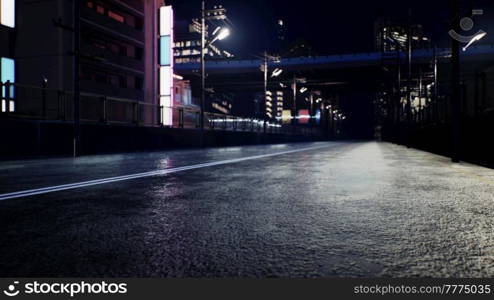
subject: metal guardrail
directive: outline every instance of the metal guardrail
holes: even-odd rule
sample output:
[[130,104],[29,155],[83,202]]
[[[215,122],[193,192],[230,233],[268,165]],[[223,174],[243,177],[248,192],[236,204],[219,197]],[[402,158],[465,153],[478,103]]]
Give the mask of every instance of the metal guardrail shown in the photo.
[[[183,106],[177,107],[166,107],[139,101],[89,93],[81,93],[80,100],[80,121],[86,123],[123,124],[138,126],[189,129],[200,129],[200,112],[198,107]],[[73,122],[73,92],[19,84],[5,83],[0,82],[0,94],[2,103],[0,113],[0,117]],[[277,133],[312,136],[321,135],[322,131],[317,126],[296,126],[257,119],[206,112],[204,120],[204,129],[209,130],[238,131],[244,132]],[[162,126],[163,110],[171,110],[173,123],[168,126]]]

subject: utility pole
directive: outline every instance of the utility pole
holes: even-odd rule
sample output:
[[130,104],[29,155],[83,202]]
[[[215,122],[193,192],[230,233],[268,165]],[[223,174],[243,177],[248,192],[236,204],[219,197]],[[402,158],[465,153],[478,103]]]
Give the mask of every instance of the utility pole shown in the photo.
[[409,8],[408,19],[407,47],[408,80],[407,89],[406,115],[407,130],[406,131],[406,145],[409,149],[411,147],[412,111],[412,95],[411,91],[412,83],[412,12]]
[[314,124],[314,120],[313,117],[315,116],[314,111],[314,95],[311,89],[310,93],[310,97],[309,95],[310,102],[309,117],[310,117],[309,122],[309,123],[312,128]]
[[81,154],[80,127],[80,80],[79,75],[80,71],[80,2],[77,0],[73,0],[74,8],[73,7],[74,14],[74,46],[73,69],[74,93],[74,117],[74,135],[73,156],[76,157]]
[[[460,44],[458,40],[452,38],[451,51],[452,49],[451,62],[451,93],[452,117],[451,121],[452,131],[452,141],[451,158],[452,162],[457,163],[460,161],[460,129],[461,107],[460,75]],[[460,6],[458,0],[450,0],[450,4],[452,27],[456,32],[460,32]]]
[[205,54],[206,42],[205,13],[206,15],[205,6],[205,1],[203,0],[201,10],[201,95],[200,118],[200,146],[203,147],[205,146],[204,118],[205,102],[205,81],[206,77],[205,70]]
[[401,99],[401,56],[400,47],[396,45],[397,65],[397,96],[393,104],[393,117],[392,115],[393,121],[393,125],[395,125],[399,123],[401,110],[400,111]]
[[213,43],[218,39],[207,42],[206,39],[206,20],[222,20],[226,19],[226,10],[221,6],[215,7],[211,10],[206,10],[206,5],[205,0],[202,0],[201,11],[201,23],[200,27],[201,39],[201,57],[200,61],[201,67],[201,94],[200,117],[200,146],[205,148],[205,130],[204,126],[205,120],[205,107],[206,89],[205,85],[206,81],[206,71],[205,73],[206,66],[205,59],[206,49]]
[[[263,67],[264,75],[264,96],[265,106],[266,106],[268,98],[267,92],[268,80],[268,56],[266,51],[265,50],[264,57]],[[266,134],[267,129],[266,118],[266,114],[264,111],[263,118],[263,133]]]
[[438,118],[436,118],[438,109],[438,65],[437,52],[437,48],[438,47],[434,46],[434,57],[433,62],[434,68],[433,66],[434,72],[434,81],[433,100],[433,114],[432,119],[438,122]]
[[292,113],[292,125],[296,126],[296,110],[297,92],[297,80],[296,75],[294,75],[293,80],[292,86],[293,90],[293,96]]

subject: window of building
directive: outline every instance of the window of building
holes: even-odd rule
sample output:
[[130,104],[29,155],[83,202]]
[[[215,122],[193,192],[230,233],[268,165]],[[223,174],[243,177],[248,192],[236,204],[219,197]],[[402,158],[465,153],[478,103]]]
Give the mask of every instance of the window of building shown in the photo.
[[[5,83],[8,81],[12,83],[15,83],[15,62],[13,59],[7,58],[3,58],[2,56],[0,63],[0,76],[1,82]],[[12,87],[10,91],[10,98],[14,98],[14,88]],[[6,89],[4,86],[2,89],[2,97],[5,97],[6,93]]]
[[135,78],[135,89],[140,90],[144,89],[143,88],[144,83],[143,78],[138,76],[138,77]]
[[115,76],[117,77],[119,82],[118,86],[122,88],[127,88],[128,86],[128,81],[126,76]]
[[143,56],[143,48],[140,47],[136,47],[135,50],[135,54],[134,58],[138,60],[142,60]]
[[[8,81],[11,83],[15,83],[15,62],[13,59],[5,58],[0,58],[0,79],[4,84]],[[15,102],[12,100],[10,100],[8,104],[6,99],[7,91],[6,87],[2,87],[1,94],[1,112],[7,112],[7,106],[9,111],[12,112],[15,110]],[[14,99],[14,92],[15,90],[13,85],[9,90],[9,99],[10,99]]]
[[143,28],[143,19],[141,18],[135,18],[135,29],[140,30],[144,29]]
[[15,0],[0,0],[0,24],[1,24],[8,27],[14,28],[15,26]]
[[99,5],[97,5],[96,9],[97,13],[104,15],[105,13],[105,8],[103,6]]
[[119,55],[124,56],[128,56],[128,51],[126,50],[128,50],[126,45],[120,45],[119,48]]
[[108,12],[108,16],[114,20],[121,23],[125,23],[125,17],[120,14],[117,13],[113,11],[109,10]]

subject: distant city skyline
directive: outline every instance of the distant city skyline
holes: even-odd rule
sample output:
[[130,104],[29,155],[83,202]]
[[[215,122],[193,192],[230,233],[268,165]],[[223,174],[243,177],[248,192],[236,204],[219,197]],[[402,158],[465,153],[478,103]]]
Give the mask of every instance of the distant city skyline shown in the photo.
[[[376,2],[355,2],[345,1],[333,2],[310,0],[304,1],[304,5],[288,5],[284,2],[277,0],[267,1],[255,0],[247,2],[242,2],[231,0],[207,1],[209,7],[220,4],[228,8],[228,15],[235,26],[235,33],[224,43],[224,47],[233,51],[244,57],[270,49],[276,30],[275,26],[278,20],[283,20],[286,28],[287,42],[303,39],[313,48],[316,54],[331,54],[372,51],[374,46],[373,27],[375,21],[381,17],[407,18],[408,6],[412,9],[413,17],[413,23],[423,24],[425,34],[433,39],[433,43],[439,46],[448,46],[449,40],[447,34],[449,23],[449,2],[444,0],[436,1],[396,1],[384,0]],[[178,20],[187,20],[199,16],[200,0],[186,1],[171,0],[166,3],[173,5]],[[493,13],[488,10],[493,7],[491,2],[482,0],[476,2],[480,9],[486,10],[486,19]],[[480,18],[477,25],[484,26]]]

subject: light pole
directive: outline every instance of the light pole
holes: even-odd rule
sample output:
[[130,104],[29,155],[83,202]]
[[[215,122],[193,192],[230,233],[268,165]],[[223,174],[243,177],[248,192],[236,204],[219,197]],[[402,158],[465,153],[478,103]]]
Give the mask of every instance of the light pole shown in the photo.
[[226,11],[223,7],[216,8],[212,10],[207,11],[205,1],[203,0],[201,7],[201,52],[200,56],[201,72],[201,94],[200,117],[200,146],[203,147],[205,146],[205,136],[204,132],[205,112],[205,84],[206,80],[205,63],[205,55],[206,49],[216,41],[218,40],[222,40],[229,36],[230,32],[228,28],[219,29],[219,33],[211,42],[207,43],[206,38],[206,20],[222,20],[226,19]]
[[297,92],[297,79],[295,75],[294,74],[292,86],[293,91],[293,95],[292,112],[292,125],[294,126],[296,123],[296,110]]
[[81,145],[80,138],[80,82],[79,78],[80,60],[80,1],[74,0],[74,41],[73,73],[74,89],[74,107],[73,111],[74,115],[74,127],[73,156],[75,157],[79,156],[81,152],[80,149]]
[[[263,66],[264,76],[264,98],[265,102],[264,104],[266,107],[268,98],[267,92],[267,88],[268,82],[267,84],[268,78],[268,57],[266,51],[264,54],[264,62]],[[266,117],[266,113],[265,111],[263,118],[263,132],[265,135],[267,130]]]
[[412,83],[412,32],[413,34],[412,27],[412,12],[409,8],[408,19],[407,42],[407,64],[408,66],[407,71],[408,75],[407,82],[408,80],[407,87],[406,114],[407,120],[406,141],[406,145],[409,149],[411,146],[411,135],[412,107],[411,109],[412,103],[412,95],[411,91]]
[[[451,56],[451,62],[452,66],[451,71],[451,93],[452,115],[452,145],[451,158],[452,162],[457,163],[460,161],[460,118],[461,114],[460,83],[460,42],[456,39],[453,38],[451,46],[452,55]],[[459,22],[460,16],[459,0],[451,0],[450,6],[452,21],[452,26],[458,32],[460,28]]]
[[201,16],[201,61],[200,59],[201,65],[201,94],[200,117],[200,143],[201,147],[205,147],[204,136],[204,120],[205,98],[205,49],[206,45],[205,36],[206,32],[205,25],[205,1],[202,1]]
[[[277,60],[277,58],[268,55],[266,51],[264,53],[264,58],[263,63],[261,67],[262,72],[263,70],[264,80],[264,96],[265,106],[268,101],[268,82],[269,68],[268,64],[269,60]],[[277,68],[271,73],[271,78],[275,78],[281,75],[283,71],[282,69],[278,68]],[[265,134],[267,130],[266,117],[266,113],[265,111],[263,118],[263,131]]]

